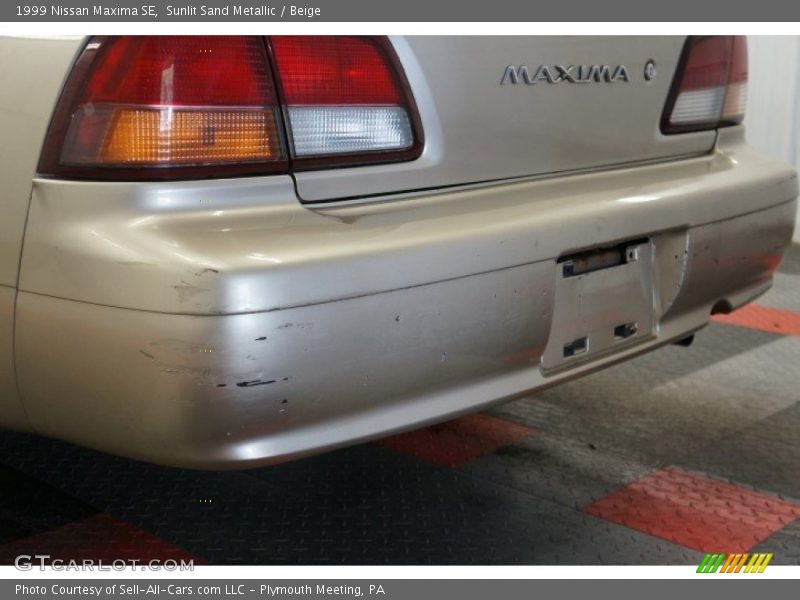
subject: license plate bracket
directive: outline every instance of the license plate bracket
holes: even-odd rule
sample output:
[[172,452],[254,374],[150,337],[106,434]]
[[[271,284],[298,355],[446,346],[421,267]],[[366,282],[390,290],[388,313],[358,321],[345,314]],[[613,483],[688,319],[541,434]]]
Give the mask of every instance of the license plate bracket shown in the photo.
[[653,249],[650,240],[640,240],[606,248],[567,256],[557,262],[553,319],[549,339],[541,360],[541,367],[544,372],[568,368],[623,349],[653,337],[655,329],[654,316]]

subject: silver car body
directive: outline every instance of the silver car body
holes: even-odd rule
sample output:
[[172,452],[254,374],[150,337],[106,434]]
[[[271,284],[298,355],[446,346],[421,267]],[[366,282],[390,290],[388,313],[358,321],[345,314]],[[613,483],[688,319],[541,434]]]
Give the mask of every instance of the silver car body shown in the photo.
[[[557,384],[693,334],[707,323],[712,312],[738,307],[765,292],[793,232],[798,182],[794,170],[749,148],[741,126],[670,136],[660,134],[659,120],[684,41],[681,37],[591,38],[505,38],[414,37],[392,39],[418,105],[426,140],[421,158],[406,163],[233,179],[162,182],[94,182],[36,177],[36,167],[48,121],[74,57],[85,42],[80,39],[0,39],[1,78],[0,127],[0,424],[144,460],[198,468],[246,467],[278,462],[436,422]],[[627,66],[632,81],[600,84],[499,85],[506,65],[582,64],[588,61]],[[636,257],[621,268],[603,269],[575,279],[564,277],[563,258],[621,244]],[[635,336],[616,340],[608,326],[631,320],[640,326]],[[590,343],[578,356],[564,357],[564,345],[585,335]],[[658,66],[657,77],[646,82],[641,73],[649,60]]]

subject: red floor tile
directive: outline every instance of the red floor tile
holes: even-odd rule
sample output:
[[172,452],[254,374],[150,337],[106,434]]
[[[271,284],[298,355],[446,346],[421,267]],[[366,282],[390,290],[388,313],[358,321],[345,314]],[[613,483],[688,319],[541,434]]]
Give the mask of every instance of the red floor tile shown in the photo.
[[712,321],[740,326],[782,335],[800,336],[800,313],[772,308],[753,304],[749,304],[727,315],[712,315]]
[[124,521],[116,519],[106,514],[98,514],[55,529],[11,542],[0,546],[0,564],[13,564],[14,558],[21,554],[30,555],[42,554],[49,555],[50,559],[71,560],[79,561],[83,559],[102,560],[104,564],[110,565],[114,560],[138,560],[142,562],[171,559],[178,560],[194,560],[196,565],[202,563],[197,558],[146,532]]
[[661,538],[703,552],[745,552],[800,516],[800,506],[742,488],[670,467],[655,472],[595,502],[584,509],[587,513]]
[[494,451],[498,448],[512,443],[520,439],[536,433],[536,429],[520,425],[507,420],[481,414],[475,414],[423,429],[394,436],[380,440],[378,444],[445,467],[455,468]]

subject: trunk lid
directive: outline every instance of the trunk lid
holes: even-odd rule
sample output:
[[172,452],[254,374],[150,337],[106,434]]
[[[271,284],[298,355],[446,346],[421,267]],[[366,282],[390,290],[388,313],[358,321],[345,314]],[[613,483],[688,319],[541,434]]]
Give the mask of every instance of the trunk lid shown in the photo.
[[423,155],[413,162],[299,173],[295,175],[300,199],[313,202],[527,177],[567,173],[696,155],[711,151],[717,134],[713,131],[664,136],[660,131],[659,123],[685,39],[678,36],[549,37],[417,36],[392,39],[416,100],[426,136]]

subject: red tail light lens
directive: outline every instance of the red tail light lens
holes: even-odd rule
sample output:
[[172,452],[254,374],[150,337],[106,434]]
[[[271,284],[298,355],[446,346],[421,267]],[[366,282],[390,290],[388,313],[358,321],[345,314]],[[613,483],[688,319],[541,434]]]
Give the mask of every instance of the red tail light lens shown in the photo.
[[268,68],[267,56],[262,40],[256,37],[134,36],[92,39],[81,56],[63,94],[48,136],[40,171],[48,174],[85,176],[103,179],[147,178],[152,179],[186,176],[223,176],[231,174],[286,170],[287,158],[281,140],[280,112]]
[[722,111],[721,120],[721,125],[729,125],[741,123],[744,119],[747,99],[748,65],[747,42],[745,36],[734,36],[732,43],[732,56],[726,96]]
[[271,44],[289,131],[295,168],[317,168],[324,165],[363,164],[416,158],[421,150],[421,132],[414,103],[394,52],[384,38],[312,36],[271,37]]
[[702,37],[691,37],[687,40],[662,119],[661,130],[665,133],[676,133],[714,129],[721,126],[737,124],[743,120],[745,111],[747,75],[747,55],[746,38],[742,36],[706,36]]
[[173,179],[254,174],[404,160],[416,158],[423,148],[421,130],[414,102],[396,56],[386,38],[316,37],[173,36],[92,37],[72,71],[50,125],[39,169],[40,174],[95,179]]

